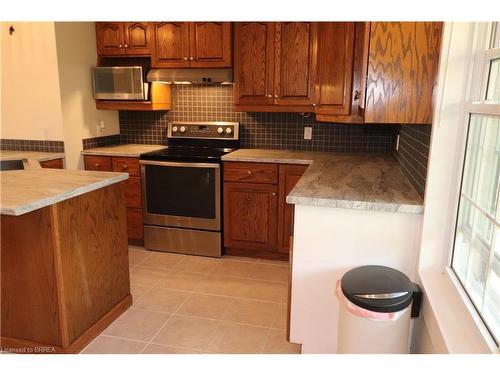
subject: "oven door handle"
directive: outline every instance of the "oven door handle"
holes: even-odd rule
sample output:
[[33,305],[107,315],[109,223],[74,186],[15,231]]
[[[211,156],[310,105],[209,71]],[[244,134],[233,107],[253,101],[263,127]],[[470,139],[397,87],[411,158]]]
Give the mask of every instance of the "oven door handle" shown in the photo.
[[216,163],[207,163],[185,162],[167,162],[157,161],[143,160],[139,160],[140,164],[146,165],[161,166],[179,167],[194,168],[209,168],[220,169],[220,165]]

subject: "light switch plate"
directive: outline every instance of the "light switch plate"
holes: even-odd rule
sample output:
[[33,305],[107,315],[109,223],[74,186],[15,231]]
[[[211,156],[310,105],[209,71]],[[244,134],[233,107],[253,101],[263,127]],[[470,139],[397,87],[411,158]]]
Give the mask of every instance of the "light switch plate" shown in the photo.
[[307,140],[311,140],[312,138],[312,127],[304,127],[304,139]]

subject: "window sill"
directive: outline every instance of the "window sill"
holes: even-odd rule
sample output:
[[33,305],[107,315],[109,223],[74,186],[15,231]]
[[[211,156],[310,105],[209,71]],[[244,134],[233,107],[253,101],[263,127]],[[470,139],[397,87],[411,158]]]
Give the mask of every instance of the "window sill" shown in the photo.
[[479,354],[498,353],[498,348],[470,301],[462,290],[452,270],[448,268],[443,272],[428,270],[420,271],[419,275],[425,296],[423,301],[422,314],[427,327],[430,338],[436,351],[440,353],[461,354]]

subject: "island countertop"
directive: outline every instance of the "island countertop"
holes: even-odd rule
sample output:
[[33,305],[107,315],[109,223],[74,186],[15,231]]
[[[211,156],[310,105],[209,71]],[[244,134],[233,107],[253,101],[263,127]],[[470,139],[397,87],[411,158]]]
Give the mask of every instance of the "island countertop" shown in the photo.
[[281,150],[249,149],[240,149],[222,157],[222,161],[233,161],[296,164],[306,164],[310,165],[286,199],[287,203],[293,204],[339,208],[358,209],[377,211],[408,213],[423,213],[423,201],[403,173],[396,159],[391,154],[369,153],[343,153],[301,152]]
[[46,168],[5,171],[0,172],[1,189],[0,214],[18,216],[89,192],[128,179],[128,173],[103,172],[94,171],[45,169]]
[[35,160],[39,162],[63,158],[65,157],[65,153],[53,152],[27,151],[6,150],[0,150],[0,161],[19,160]]
[[114,145],[97,147],[83,150],[81,154],[86,155],[109,156],[131,157],[139,157],[143,153],[159,150],[166,147],[166,145],[160,145],[138,144],[117,144],[119,145]]

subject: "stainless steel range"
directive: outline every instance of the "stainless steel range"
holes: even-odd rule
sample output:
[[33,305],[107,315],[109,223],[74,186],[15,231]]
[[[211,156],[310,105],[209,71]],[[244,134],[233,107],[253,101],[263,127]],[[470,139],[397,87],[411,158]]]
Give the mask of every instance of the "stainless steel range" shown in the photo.
[[142,154],[140,158],[142,181],[144,232],[144,245],[146,249],[171,252],[218,257],[222,256],[222,178],[221,157],[239,147],[239,124],[234,122],[175,122],[168,124],[168,147],[158,151]]

